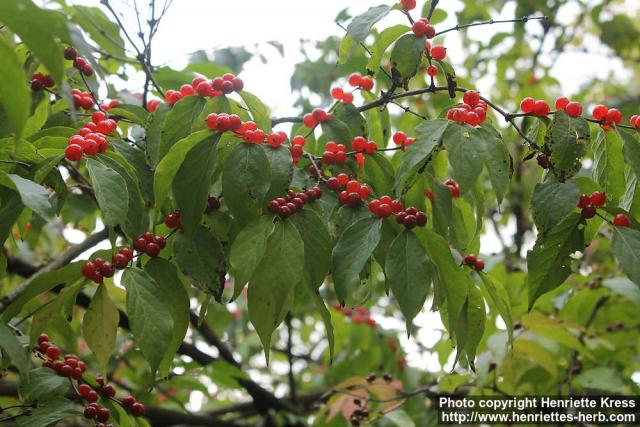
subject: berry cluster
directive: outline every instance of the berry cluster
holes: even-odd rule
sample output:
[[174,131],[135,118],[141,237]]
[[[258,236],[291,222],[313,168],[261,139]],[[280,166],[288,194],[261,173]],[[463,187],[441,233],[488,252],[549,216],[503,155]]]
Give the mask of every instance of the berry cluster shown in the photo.
[[352,140],[351,145],[352,149],[357,152],[365,152],[369,154],[375,153],[378,148],[376,142],[371,140],[367,141],[363,136],[357,136]]
[[359,73],[351,73],[348,79],[348,82],[351,87],[357,87],[363,90],[370,91],[374,88],[374,80],[367,76],[363,76]]
[[429,24],[429,20],[426,18],[421,18],[412,25],[412,30],[415,35],[419,37],[426,36],[427,39],[431,39],[435,36],[436,32],[434,27]]
[[322,190],[318,187],[314,187],[302,192],[296,192],[290,189],[285,197],[280,197],[270,201],[267,205],[267,209],[271,212],[278,215],[284,220],[288,217],[301,210],[307,202],[312,202],[318,199],[322,196]]
[[560,97],[555,101],[555,106],[556,110],[563,110],[571,117],[577,117],[581,116],[583,111],[583,107],[581,103],[569,100],[569,98],[565,97]]
[[447,179],[444,183],[444,185],[448,187],[451,192],[451,196],[454,198],[459,198],[460,196],[460,189],[458,184],[455,180],[451,179]]
[[393,135],[393,142],[397,145],[403,147],[401,148],[405,148],[414,143],[415,139],[416,138],[408,137],[405,132],[399,131]]
[[109,278],[114,276],[115,272],[115,266],[110,262],[104,260],[100,258],[97,258],[92,261],[86,262],[82,267],[82,273],[84,277],[93,281],[96,283],[102,283],[105,277]]
[[345,92],[342,88],[338,87],[335,87],[331,89],[331,95],[333,99],[342,101],[343,103],[348,104],[352,103],[354,98],[354,97],[353,93],[349,92]]
[[617,125],[621,123],[623,117],[621,111],[615,108],[610,109],[606,106],[601,104],[597,104],[592,111],[593,118],[604,123],[600,126],[606,130],[610,130],[611,126],[605,123],[613,123]]
[[211,113],[205,119],[207,127],[211,130],[214,130],[220,132],[233,131],[235,135],[242,138],[245,142],[250,143],[260,144],[265,141],[265,132],[258,128],[256,124],[252,121],[242,122],[239,116],[235,114],[217,113]]
[[[358,206],[371,195],[371,190],[367,185],[359,183],[356,179],[349,180],[343,185],[345,175],[347,174],[340,174],[336,177],[341,187],[344,186],[345,189],[340,192],[338,196],[338,202],[342,205],[348,205],[353,207]],[[332,186],[336,184],[332,184]]]
[[536,100],[530,97],[526,97],[521,101],[520,106],[521,111],[526,114],[532,114],[540,117],[545,116],[549,114],[551,110],[549,105],[546,101],[542,100]]
[[164,223],[168,228],[173,229],[177,229],[181,228],[181,221],[180,212],[176,211],[165,216],[164,221]]
[[484,270],[485,265],[484,261],[478,258],[477,257],[477,256],[473,254],[469,254],[464,258],[463,263],[463,264],[471,267],[477,271],[481,271]]
[[82,108],[86,110],[93,108],[94,104],[94,100],[92,95],[88,92],[84,91],[84,92],[79,89],[75,88],[71,90],[71,91],[74,104],[75,108]]
[[[235,91],[240,92],[244,88],[244,84],[242,80],[231,73],[227,73],[221,77],[217,77],[211,81],[201,76],[195,77],[190,84],[183,84],[179,90],[169,90],[165,92],[165,101],[169,104],[173,105],[181,99],[185,97],[197,95],[203,97],[215,97],[224,94],[229,94]],[[157,108],[157,104],[154,103],[153,109]]]
[[134,241],[134,249],[141,253],[143,252],[152,257],[157,257],[162,249],[166,246],[166,241],[165,237],[154,234],[150,232],[144,232],[139,238]]
[[53,79],[50,75],[46,75],[40,72],[35,72],[32,76],[30,82],[30,86],[33,91],[41,91],[45,89],[45,88],[49,88],[54,87],[55,83]]
[[413,10],[416,6],[416,0],[401,0],[401,3],[400,1],[403,10],[408,11]]
[[383,196],[378,199],[375,199],[369,202],[368,207],[371,213],[378,216],[382,218],[386,218],[393,214],[397,214],[402,211],[402,203],[398,200],[392,200],[390,196]]
[[411,229],[417,226],[425,226],[427,222],[427,217],[425,213],[421,211],[414,207],[409,207],[403,211],[396,213],[396,220],[399,224],[404,225],[406,229]]
[[38,338],[38,350],[42,353],[45,358],[42,366],[53,369],[58,375],[69,378],[77,379],[81,378],[86,369],[86,364],[74,355],[65,355],[64,360],[59,360],[61,353],[60,348],[50,342],[48,335],[42,333]]
[[64,58],[67,60],[73,61],[73,66],[77,69],[83,74],[88,77],[93,75],[94,71],[86,59],[85,57],[79,56],[77,50],[73,47],[69,47],[65,48],[64,53]]
[[332,117],[332,115],[319,108],[316,108],[310,113],[305,114],[303,117],[303,124],[308,128],[312,128],[319,124],[328,120]]
[[91,156],[107,151],[107,140],[105,136],[114,132],[117,128],[117,123],[114,119],[109,119],[105,113],[101,111],[97,111],[92,114],[91,122],[86,123],[77,133],[69,138],[67,147],[65,150],[65,157],[71,161],[76,161],[80,160],[83,154]]
[[476,91],[466,91],[463,96],[463,102],[454,108],[450,109],[447,114],[447,119],[462,123],[466,123],[472,126],[476,126],[483,123],[486,119],[487,107],[487,103],[480,99],[480,94]]
[[271,147],[276,148],[283,144],[287,139],[287,135],[286,133],[282,131],[277,131],[279,132],[269,134],[268,138],[267,136],[267,141]]
[[292,163],[295,165],[302,156],[304,152],[303,148],[306,142],[306,140],[303,136],[299,135],[294,137],[291,141],[292,146],[291,146],[290,150],[292,158]]
[[115,427],[111,424],[102,424],[108,421],[111,415],[109,409],[98,404],[100,396],[118,403],[136,418],[145,415],[145,408],[144,404],[137,402],[133,396],[126,396],[120,401],[115,399],[116,391],[112,385],[106,384],[103,377],[99,376],[95,378],[98,385],[95,389],[87,383],[79,383],[86,370],[86,363],[80,360],[78,356],[71,354],[66,355],[60,360],[61,352],[60,348],[51,343],[47,334],[41,334],[38,338],[37,350],[44,356],[43,366],[54,370],[58,375],[78,381],[77,387],[73,384],[78,396],[87,403],[83,413],[85,419],[93,419],[97,421],[94,427]]
[[346,162],[346,147],[342,144],[338,144],[334,141],[328,141],[325,146],[325,150],[322,155],[322,163],[329,165],[336,163],[337,164],[342,164]]
[[209,214],[219,209],[221,205],[220,199],[221,198],[212,196],[208,196],[207,203],[207,205],[204,212],[205,214]]
[[371,316],[370,312],[366,308],[361,306],[354,309],[347,308],[338,304],[332,304],[333,308],[347,317],[352,319],[355,324],[361,324],[365,323],[372,328],[377,328],[377,323]]
[[585,194],[581,194],[578,202],[577,207],[581,209],[581,216],[586,219],[593,218],[596,214],[596,208],[601,207],[605,205],[607,201],[607,197],[606,193],[600,192],[595,192],[590,195]]

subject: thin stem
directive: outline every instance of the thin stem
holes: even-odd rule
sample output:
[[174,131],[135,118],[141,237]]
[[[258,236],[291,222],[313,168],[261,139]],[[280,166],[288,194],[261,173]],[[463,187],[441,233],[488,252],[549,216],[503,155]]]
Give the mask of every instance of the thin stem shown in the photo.
[[436,37],[449,32],[454,31],[458,31],[466,28],[484,25],[491,25],[501,23],[516,23],[520,22],[525,23],[530,20],[546,20],[549,18],[546,16],[541,16],[529,17],[525,16],[525,17],[513,19],[501,20],[496,20],[492,19],[485,21],[477,22],[468,24],[460,25],[459,24],[453,27],[440,31],[435,34]]

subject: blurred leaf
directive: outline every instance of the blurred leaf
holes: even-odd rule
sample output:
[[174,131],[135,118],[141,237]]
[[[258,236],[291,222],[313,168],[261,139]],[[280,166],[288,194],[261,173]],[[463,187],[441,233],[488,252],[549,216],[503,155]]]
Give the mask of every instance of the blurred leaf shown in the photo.
[[349,35],[358,42],[364,42],[372,27],[376,23],[385,16],[392,10],[392,6],[381,5],[379,6],[370,8],[365,12],[355,17],[350,23],[347,28],[347,34]]
[[[0,79],[0,101],[10,122],[16,137],[20,137],[30,112],[31,104],[31,95],[29,86],[27,84],[28,79],[22,67],[20,60],[13,49],[4,38],[0,38],[0,57],[2,57],[2,61],[0,61],[0,75],[2,75],[2,79]],[[0,4],[0,10],[3,8]]]
[[88,346],[94,354],[99,364],[102,371],[106,373],[106,368],[109,360],[115,349],[117,330],[119,322],[119,311],[110,298],[105,285],[100,283],[85,314],[83,320],[83,335]]

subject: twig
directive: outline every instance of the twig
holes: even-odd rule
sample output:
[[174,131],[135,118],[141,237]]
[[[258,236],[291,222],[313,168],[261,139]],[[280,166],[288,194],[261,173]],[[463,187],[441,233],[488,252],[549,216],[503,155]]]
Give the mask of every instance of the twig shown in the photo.
[[546,16],[541,16],[529,17],[525,16],[525,17],[513,19],[501,20],[490,20],[484,21],[461,25],[457,25],[453,27],[440,31],[435,34],[436,37],[449,32],[454,31],[459,31],[459,30],[471,27],[485,25],[490,25],[502,23],[516,23],[520,22],[525,23],[530,20],[546,20],[549,18]]

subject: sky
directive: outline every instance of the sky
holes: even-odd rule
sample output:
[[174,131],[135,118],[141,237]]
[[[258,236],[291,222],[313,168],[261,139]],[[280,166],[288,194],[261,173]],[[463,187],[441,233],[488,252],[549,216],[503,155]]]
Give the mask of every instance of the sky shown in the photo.
[[[330,36],[344,33],[334,22],[335,15],[347,6],[353,15],[362,13],[369,7],[392,2],[383,0],[367,1],[324,0],[320,1],[281,0],[246,0],[239,2],[212,0],[174,0],[154,40],[153,65],[168,65],[179,70],[186,65],[190,53],[200,50],[211,52],[217,48],[233,46],[260,46],[260,51],[269,61],[265,65],[257,57],[248,62],[240,74],[245,83],[245,89],[257,95],[271,108],[274,116],[285,116],[299,113],[292,105],[295,100],[288,83],[295,64],[303,59],[299,51],[301,40],[323,40]],[[553,65],[552,73],[562,84],[563,94],[570,96],[594,76],[604,77],[617,68],[622,68],[620,62],[615,60],[603,61],[602,57],[573,52],[564,55]],[[397,329],[403,344],[409,352],[408,363],[418,368],[434,370],[439,368],[436,355],[418,351],[414,339],[406,340],[404,332],[404,324],[399,319],[376,319],[374,310],[374,318],[385,327]],[[416,324],[422,327],[417,339],[428,346],[439,339],[442,326],[438,314],[425,311],[416,318]],[[135,29],[135,16],[131,15],[133,0],[111,0],[117,10],[121,11],[131,27]],[[455,25],[455,11],[460,9],[460,1],[444,0],[440,3],[446,6],[450,17],[436,29],[442,29]],[[455,46],[460,46],[460,38],[453,32],[445,39],[453,64],[463,60]],[[477,27],[469,32],[470,36],[487,40],[497,31],[506,31],[505,26]],[[487,227],[487,232],[482,241],[483,253],[497,252],[500,247],[491,227]],[[570,5],[560,10],[557,20],[569,24],[575,13],[575,8]],[[378,25],[387,26],[407,21],[400,13],[394,12]],[[284,57],[264,42],[276,40],[284,46]],[[140,76],[127,83],[131,90],[140,90],[142,80]],[[622,7],[630,10],[640,8],[640,2],[629,0]],[[478,89],[489,88],[492,81],[488,78],[480,82]],[[493,17],[497,19],[511,17],[513,10],[507,7],[503,15]],[[98,1],[78,0],[69,3],[95,5]],[[529,22],[527,28],[534,32],[540,29],[536,22]],[[424,1],[418,1],[418,7],[413,14],[416,18]],[[192,401],[192,409],[197,409],[202,399]],[[598,43],[593,40],[587,40],[591,48]],[[147,0],[139,0],[140,5],[145,4]],[[72,239],[81,237],[67,234]],[[164,0],[157,0],[159,6]]]

